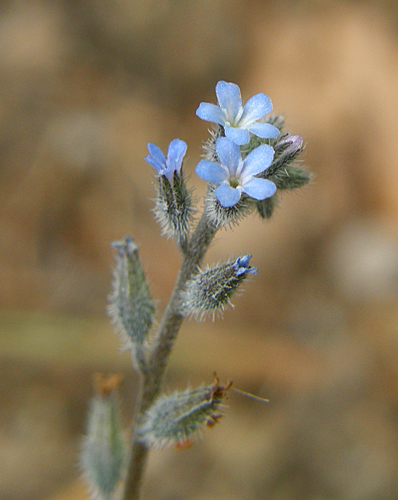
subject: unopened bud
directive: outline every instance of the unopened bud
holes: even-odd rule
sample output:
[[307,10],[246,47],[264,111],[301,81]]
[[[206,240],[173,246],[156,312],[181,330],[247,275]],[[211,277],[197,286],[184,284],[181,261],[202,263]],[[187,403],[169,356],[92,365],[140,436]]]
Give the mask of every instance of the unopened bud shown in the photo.
[[249,265],[250,255],[246,255],[235,260],[218,266],[211,267],[204,271],[199,273],[188,282],[181,296],[181,311],[183,315],[192,316],[199,320],[203,319],[209,314],[214,316],[216,312],[220,312],[224,310],[227,305],[231,305],[230,299],[237,289],[249,274],[257,274],[256,268]]
[[125,454],[125,444],[119,416],[119,404],[117,396],[117,388],[123,378],[119,375],[112,375],[108,377],[98,374],[95,378],[95,385],[97,393],[92,400],[88,418],[87,435],[84,439],[81,456],[81,463],[84,474],[91,490],[92,498],[103,500],[109,500],[113,495],[123,475]]
[[[292,135],[285,133],[280,136],[274,145],[275,156],[270,168],[264,172],[264,177],[270,180],[277,186],[278,190],[290,190],[299,188],[310,182],[312,178],[312,174],[297,164],[296,159],[304,149],[303,138],[298,135]],[[261,201],[256,204],[259,215],[263,218],[270,218],[273,212],[276,202],[276,195],[267,200]]]
[[121,336],[126,348],[130,349],[134,348],[137,344],[142,345],[146,339],[152,324],[155,309],[148,284],[138,255],[138,248],[132,238],[126,237],[124,241],[119,241],[111,244],[118,251],[115,259],[116,263],[114,271],[113,290],[110,296],[110,303],[108,310],[110,316],[118,331]]
[[277,153],[282,150],[282,154],[288,156],[292,157],[293,156],[297,156],[303,149],[303,138],[298,135],[288,135],[283,137],[280,141],[279,140],[276,147],[275,145],[275,152]]
[[216,376],[215,382],[209,386],[201,386],[196,389],[188,389],[184,391],[160,396],[149,409],[145,415],[143,423],[138,431],[141,441],[154,448],[160,449],[166,446],[172,446],[176,448],[180,448],[192,443],[192,436],[206,425],[210,427],[216,423],[221,416],[221,411],[224,407],[223,402],[226,397],[226,392],[231,384],[223,387]]

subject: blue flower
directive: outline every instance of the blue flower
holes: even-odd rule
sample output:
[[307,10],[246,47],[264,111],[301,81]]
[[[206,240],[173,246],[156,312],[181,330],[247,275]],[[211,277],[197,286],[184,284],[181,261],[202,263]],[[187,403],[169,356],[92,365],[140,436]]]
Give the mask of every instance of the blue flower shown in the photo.
[[224,127],[225,132],[225,136],[236,144],[241,145],[246,144],[250,138],[250,132],[261,138],[274,138],[278,136],[279,132],[278,128],[268,123],[264,123],[258,121],[272,110],[272,104],[270,98],[262,93],[257,94],[252,97],[242,106],[242,102],[240,90],[237,84],[219,81],[216,86],[216,94],[218,102],[218,106],[210,103],[201,103],[196,112],[197,116],[203,120],[216,123]]
[[148,146],[149,155],[144,159],[155,168],[159,176],[164,176],[171,182],[175,171],[179,173],[185,153],[187,149],[187,145],[184,141],[176,139],[170,142],[168,149],[167,158],[166,158],[161,150],[154,143],[148,143],[147,148]]
[[272,147],[268,145],[262,145],[254,149],[242,160],[239,146],[225,137],[219,137],[216,142],[216,150],[220,163],[206,160],[201,160],[198,164],[195,170],[199,177],[208,182],[218,185],[214,193],[220,204],[225,207],[232,207],[240,200],[242,192],[252,198],[259,200],[263,200],[272,196],[276,191],[276,185],[270,180],[254,177],[265,171],[271,164],[274,155],[274,151]]
[[246,274],[257,274],[257,270],[256,267],[249,266],[249,262],[252,256],[253,255],[249,254],[242,257],[238,257],[232,266],[236,273],[236,276],[240,276]]

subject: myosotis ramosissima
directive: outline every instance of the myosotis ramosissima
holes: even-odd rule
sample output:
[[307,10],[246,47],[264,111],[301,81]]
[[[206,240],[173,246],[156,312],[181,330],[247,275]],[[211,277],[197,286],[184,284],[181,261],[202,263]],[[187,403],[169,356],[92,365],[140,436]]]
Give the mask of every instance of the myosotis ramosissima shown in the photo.
[[191,442],[193,435],[206,426],[213,426],[222,415],[228,385],[223,386],[216,376],[214,383],[167,394],[161,394],[167,362],[184,316],[202,320],[223,311],[242,282],[258,270],[250,265],[251,255],[247,254],[227,262],[202,269],[201,265],[206,251],[218,230],[236,224],[255,210],[263,218],[271,218],[279,192],[299,188],[310,182],[311,175],[295,161],[304,148],[302,138],[284,131],[283,115],[268,115],[272,109],[271,99],[262,93],[256,94],[243,105],[239,87],[233,83],[221,81],[216,84],[217,104],[201,103],[197,110],[198,117],[215,124],[204,147],[204,157],[196,167],[196,174],[208,184],[201,216],[195,226],[193,217],[195,213],[190,190],[187,186],[183,160],[188,146],[183,140],[175,139],[170,142],[166,156],[153,142],[148,144],[148,155],[145,159],[155,170],[157,185],[154,213],[164,235],[175,240],[181,254],[181,266],[168,304],[154,332],[155,307],[134,240],[129,237],[112,244],[115,254],[113,289],[110,298],[109,313],[125,349],[130,351],[134,368],[140,376],[141,388],[128,446],[120,422],[117,389],[120,378],[97,378],[97,393],[92,402],[88,418],[87,435],[83,442],[81,464],[93,498],[104,500],[133,500],[139,498],[142,478],[149,449],[169,446],[182,447]]

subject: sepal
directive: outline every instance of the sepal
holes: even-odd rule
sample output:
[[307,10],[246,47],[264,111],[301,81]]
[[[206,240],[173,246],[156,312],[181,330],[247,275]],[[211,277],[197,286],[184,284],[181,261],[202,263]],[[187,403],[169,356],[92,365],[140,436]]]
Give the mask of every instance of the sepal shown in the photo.
[[269,168],[264,173],[264,178],[269,178],[273,181],[273,177],[278,175],[279,172],[295,163],[293,163],[304,149],[303,139],[297,135],[292,135],[289,133],[284,133],[273,145],[275,154],[272,162]]
[[215,228],[220,229],[227,227],[230,227],[238,225],[240,221],[249,215],[253,210],[253,203],[251,199],[243,193],[239,201],[234,205],[230,207],[225,207],[221,205],[214,194],[217,185],[208,183],[207,194],[206,192],[204,210],[205,210],[209,221]]
[[225,137],[224,128],[220,125],[214,125],[213,129],[209,130],[210,138],[204,143],[203,147],[204,153],[203,158],[209,161],[212,161],[217,163],[220,161],[216,151],[216,142],[219,137]]
[[303,187],[311,181],[313,177],[312,173],[311,173],[306,170],[295,165],[290,165],[285,168],[280,170],[274,178],[273,181],[279,189],[284,190],[290,190]]
[[259,215],[262,219],[269,219],[272,215],[275,208],[277,204],[277,194],[276,194],[271,197],[256,203],[256,207]]
[[249,265],[251,255],[247,255],[221,265],[210,267],[204,271],[200,272],[187,282],[184,290],[181,295],[181,313],[185,316],[191,316],[200,321],[209,315],[213,316],[218,312],[222,312],[230,302],[231,297],[249,274],[257,274],[256,268]]
[[178,448],[184,447],[192,442],[192,437],[206,425],[210,427],[214,425],[222,415],[221,412],[225,406],[223,403],[226,397],[226,392],[231,384],[223,387],[217,377],[211,386],[201,386],[195,389],[188,389],[184,391],[177,391],[170,394],[160,396],[147,411],[138,432],[141,442],[152,448],[161,449],[168,445]]
[[117,389],[123,377],[116,374],[106,377],[97,373],[95,380],[95,386],[97,394],[92,399],[88,417],[87,434],[83,441],[81,456],[81,464],[84,475],[89,485],[91,497],[100,500],[109,500],[114,497],[115,492],[124,473],[125,458],[126,454],[124,438],[120,422],[119,405],[117,394]]
[[[247,156],[250,152],[259,146],[263,144],[267,144],[274,148],[281,138],[281,134],[274,138],[265,139],[252,134],[251,134],[249,142],[241,147],[242,158],[243,157]],[[275,115],[277,114],[272,114],[261,121],[271,124],[275,127],[281,132],[284,126],[285,122],[285,118],[283,114]]]
[[146,278],[139,258],[137,246],[132,238],[126,237],[124,241],[113,242],[112,246],[116,251],[113,285],[108,312],[120,335],[125,348],[134,350],[141,349],[148,336],[152,324],[155,309],[154,304]]
[[[274,149],[275,154],[272,162],[269,168],[258,176],[271,181],[276,185],[278,190],[289,190],[300,188],[309,183],[313,177],[311,173],[298,165],[297,159],[304,149],[303,139],[299,136],[288,133],[284,133],[269,143]],[[257,211],[261,218],[268,219],[272,216],[274,210],[277,204],[278,196],[278,192],[271,197],[262,201],[256,202]],[[275,117],[275,125],[282,128],[284,119],[281,115]],[[257,139],[255,144],[248,144],[254,147],[258,143]]]
[[175,171],[171,180],[161,174],[158,178],[157,195],[155,202],[154,213],[156,218],[162,229],[162,233],[167,237],[176,239],[177,243],[181,245],[185,240],[190,230],[190,226],[193,218],[193,210],[191,194],[186,185],[183,169],[182,168],[178,171]]

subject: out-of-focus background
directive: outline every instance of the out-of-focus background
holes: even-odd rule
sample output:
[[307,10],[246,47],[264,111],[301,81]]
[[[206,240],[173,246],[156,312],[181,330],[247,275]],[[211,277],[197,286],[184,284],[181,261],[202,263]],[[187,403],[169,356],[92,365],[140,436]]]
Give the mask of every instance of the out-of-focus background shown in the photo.
[[219,79],[239,83],[245,100],[259,91],[271,96],[275,111],[286,113],[289,130],[306,138],[305,163],[317,175],[309,189],[283,196],[271,222],[252,217],[233,230],[221,232],[208,255],[208,263],[250,252],[258,272],[221,321],[203,323],[185,322],[173,354],[167,380],[168,389],[212,381],[214,369],[224,381],[232,378],[236,386],[272,400],[267,406],[231,393],[226,417],[190,450],[152,452],[144,489],[145,499],[242,500],[397,500],[398,492],[398,4],[393,0],[370,1],[218,0],[176,1],[131,0],[3,0],[0,5],[0,377],[1,391],[0,444],[0,497],[4,500],[82,500],[87,494],[79,476],[77,458],[94,371],[120,372],[127,376],[122,390],[125,424],[133,406],[137,381],[104,313],[110,288],[112,255],[108,242],[130,235],[135,238],[161,312],[166,302],[180,262],[174,243],[163,239],[152,217],[153,171],[143,160],[148,140],[164,149],[175,136],[189,143],[187,167],[200,200],[205,184],[193,174],[209,126],[194,115],[200,101],[215,102],[214,86]]

